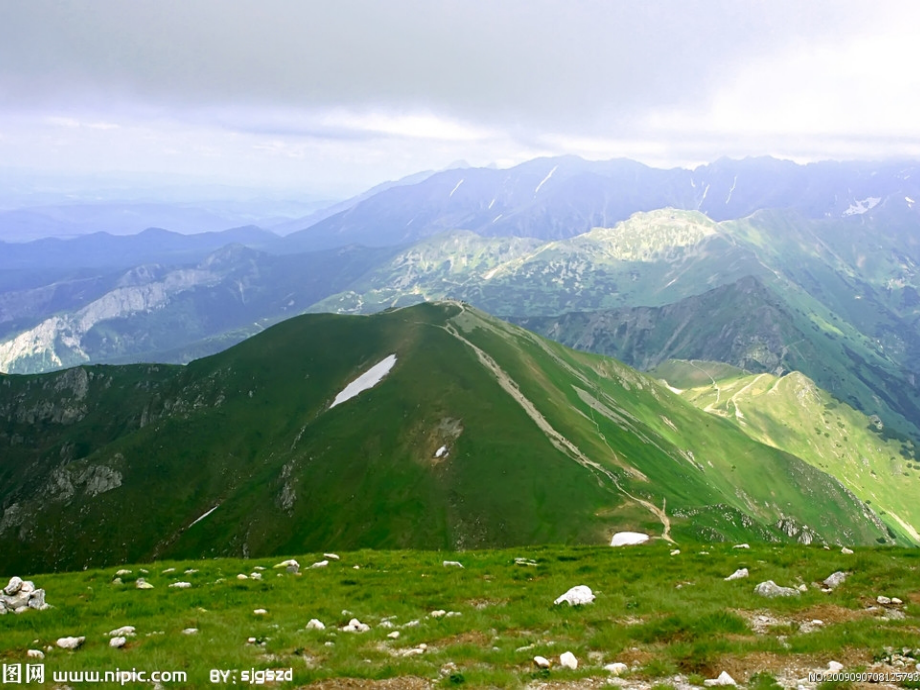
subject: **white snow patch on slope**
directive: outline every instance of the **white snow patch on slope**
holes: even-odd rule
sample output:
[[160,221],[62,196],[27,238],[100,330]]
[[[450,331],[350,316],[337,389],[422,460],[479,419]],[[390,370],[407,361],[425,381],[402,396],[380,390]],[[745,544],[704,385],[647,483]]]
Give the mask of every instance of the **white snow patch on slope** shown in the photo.
[[909,205],[913,205],[915,202],[912,198],[905,196],[905,200]]
[[857,201],[855,204],[851,204],[847,210],[843,212],[843,216],[860,215],[865,213],[875,207],[882,199],[878,197],[869,197],[863,200]]
[[494,218],[492,222],[493,223],[497,222],[499,219],[503,217],[503,214],[500,214]]
[[453,195],[462,184],[464,181],[464,179],[461,179],[453,189],[450,193],[449,198],[453,196]]
[[617,547],[631,545],[639,545],[648,541],[649,537],[647,534],[634,532],[618,532],[613,537],[611,541],[611,546]]
[[330,409],[356,396],[360,393],[377,385],[392,368],[396,362],[396,358],[395,354],[391,354],[368,370],[346,386],[336,397],[330,407]]
[[490,202],[488,206],[488,209],[491,209],[493,206],[496,200],[494,197]]
[[208,516],[216,510],[221,504],[219,504],[214,507],[199,517],[190,524],[189,528],[202,520]]
[[724,204],[728,204],[730,201],[732,194],[736,187],[737,179],[737,175],[735,175],[731,189],[729,191],[728,196]]
[[446,445],[443,445],[436,451],[435,456],[437,458],[439,458],[446,454],[448,449]]
[[540,189],[551,177],[556,170],[558,166],[554,166],[543,180],[539,183],[535,189],[534,194],[538,193]]

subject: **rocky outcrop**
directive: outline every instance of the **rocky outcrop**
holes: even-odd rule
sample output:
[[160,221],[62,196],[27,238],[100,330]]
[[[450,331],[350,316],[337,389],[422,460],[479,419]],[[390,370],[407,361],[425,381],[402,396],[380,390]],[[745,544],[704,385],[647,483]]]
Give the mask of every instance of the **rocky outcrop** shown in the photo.
[[45,590],[35,587],[33,582],[14,576],[0,594],[0,616],[9,612],[20,614],[30,610],[44,610],[51,607],[45,601]]

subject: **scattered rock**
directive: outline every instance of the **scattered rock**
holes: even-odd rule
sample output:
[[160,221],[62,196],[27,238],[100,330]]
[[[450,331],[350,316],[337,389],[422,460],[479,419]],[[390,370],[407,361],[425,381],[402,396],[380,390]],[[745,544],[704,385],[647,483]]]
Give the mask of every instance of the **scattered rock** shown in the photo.
[[798,586],[796,589],[801,592],[807,592],[807,586],[804,584],[800,584],[802,585],[798,585]]
[[27,652],[27,657],[30,658],[40,659],[44,659],[45,655],[42,650],[33,649],[29,649]]
[[680,549],[673,549],[670,553],[671,556],[675,556],[680,554],[681,553]]
[[649,535],[643,533],[633,532],[620,532],[613,535],[610,546],[615,547],[645,544],[649,539]]
[[844,669],[844,665],[838,662],[834,661],[830,661],[827,667],[827,671],[832,674],[834,673],[838,673]]
[[592,591],[589,587],[582,585],[578,585],[570,589],[564,594],[559,597],[554,601],[554,605],[558,605],[564,602],[571,606],[588,604],[593,602],[596,598]]
[[265,609],[261,608],[259,609],[255,609],[253,612],[254,615],[267,615],[268,611]]
[[131,636],[135,636],[136,630],[134,626],[124,626],[106,633],[106,636],[113,637],[123,636],[126,637]]
[[535,560],[519,557],[514,559],[514,565],[535,567],[539,565]]
[[183,589],[192,587],[191,583],[187,582],[175,582],[168,585],[171,588],[176,588]]
[[833,589],[839,586],[845,581],[847,577],[847,573],[840,571],[836,571],[831,575],[826,578],[823,583],[827,588]]
[[750,545],[746,543],[741,543],[743,544],[739,544],[732,547],[734,549],[750,549]]
[[370,630],[370,626],[360,622],[357,618],[352,618],[346,626],[344,626],[341,630],[345,632],[354,632],[361,633],[366,632]]
[[262,574],[261,573],[256,571],[257,572],[254,572],[250,573],[250,579],[259,580],[263,579],[262,578]]
[[824,623],[822,620],[815,619],[801,624],[799,631],[806,634],[813,632],[823,627]]
[[109,642],[110,647],[116,648],[120,648],[124,646],[127,641],[126,637],[122,636],[118,636],[116,637],[112,637]]
[[329,563],[329,561],[327,560],[323,560],[315,563],[310,566],[311,570],[313,568],[318,568],[327,567]]
[[171,567],[164,570],[163,570],[161,574],[169,574],[175,572],[176,569],[173,567]]
[[142,574],[149,574],[149,572],[147,569],[141,568],[140,567],[139,572]]
[[399,627],[416,627],[420,625],[420,621],[416,619],[417,620],[411,620]]
[[771,580],[758,584],[753,591],[758,595],[770,598],[796,596],[800,594],[799,590],[793,588],[781,587]]
[[15,613],[24,613],[30,609],[43,610],[50,608],[45,602],[45,590],[35,587],[34,583],[14,576],[10,579],[8,584],[2,591],[0,595],[0,616],[11,611]]
[[891,604],[896,605],[902,605],[903,601],[900,599],[896,597],[892,597],[890,601],[891,601]]
[[387,637],[391,639],[397,639],[401,636],[399,631],[394,631],[392,632],[387,634]]
[[320,621],[316,619],[312,619],[307,623],[306,628],[308,630],[325,630],[325,625]]
[[615,676],[619,676],[628,671],[628,666],[624,663],[617,662],[615,663],[608,664],[603,668]]
[[709,679],[704,681],[704,685],[707,687],[722,686],[736,686],[737,684],[733,678],[728,673],[723,671],[716,679]]
[[438,618],[442,617],[446,615],[446,611],[442,610],[435,610],[430,613],[429,616],[433,618]]
[[889,597],[879,595],[876,600],[878,604],[883,605],[889,605],[893,602],[892,601]]
[[904,612],[896,609],[886,609],[884,612],[884,618],[890,620],[903,620],[907,617]]
[[299,562],[294,559],[289,559],[276,564],[272,567],[275,569],[286,568],[292,566],[297,566],[299,569]]
[[337,554],[331,553],[325,553],[323,554],[324,558],[332,560],[340,560],[340,558]]
[[62,649],[75,650],[81,646],[85,640],[85,636],[73,637],[68,636],[60,638],[56,641],[57,646]]
[[842,554],[847,555],[852,555],[854,552],[850,549],[846,547],[842,547],[841,552]]
[[120,577],[115,577],[112,582],[112,584],[120,585],[124,583]]
[[236,576],[238,580],[245,580],[249,579],[248,575],[240,573]]
[[181,631],[182,634],[187,635],[194,635],[198,633],[199,632],[197,628],[186,628]]
[[447,611],[446,617],[450,618],[453,617],[458,617],[462,615],[460,612],[453,611],[449,611],[448,613]]
[[533,663],[540,668],[546,669],[550,668],[550,664],[549,660],[542,656],[537,655],[533,659]]
[[143,578],[138,578],[135,584],[137,589],[152,589],[155,587],[149,583]]
[[560,655],[560,660],[559,662],[562,667],[567,668],[572,670],[576,670],[578,666],[578,661],[576,657],[572,653],[567,651]]
[[441,564],[445,567],[457,567],[462,569],[464,567],[461,562],[456,561],[452,561],[446,560]]
[[184,574],[189,575],[199,572],[198,569],[190,568],[186,570],[185,569]]
[[729,576],[725,578],[724,577],[725,581],[730,581],[749,577],[749,572],[747,568],[742,568],[737,570]]
[[132,571],[128,569],[119,569],[115,574],[116,577],[122,577],[128,575],[132,573]]

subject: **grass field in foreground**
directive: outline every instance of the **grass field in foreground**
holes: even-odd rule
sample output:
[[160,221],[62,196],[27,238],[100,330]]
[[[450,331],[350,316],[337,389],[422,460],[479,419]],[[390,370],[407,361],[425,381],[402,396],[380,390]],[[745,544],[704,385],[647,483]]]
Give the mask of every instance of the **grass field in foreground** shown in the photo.
[[[914,672],[920,652],[920,550],[859,548],[854,555],[816,547],[756,544],[745,550],[726,544],[681,546],[681,553],[671,556],[672,545],[655,543],[629,548],[541,547],[469,552],[369,551],[342,553],[325,567],[309,569],[323,554],[300,555],[301,575],[272,567],[283,559],[173,561],[121,566],[132,571],[114,584],[116,568],[28,577],[45,590],[52,609],[0,616],[0,664],[40,663],[26,654],[30,648],[44,650],[46,686],[54,686],[52,673],[127,669],[187,672],[187,682],[163,683],[162,688],[211,686],[211,669],[237,670],[236,682],[243,686],[242,670],[292,668],[293,680],[274,687],[376,687],[374,683],[348,685],[334,679],[396,679],[384,687],[594,687],[612,675],[602,667],[613,662],[626,663],[625,688],[701,686],[724,670],[750,688],[796,687],[796,680],[837,660],[848,671],[884,669]],[[787,599],[765,599],[753,593],[754,585],[767,579],[783,586],[806,585],[808,591]],[[597,601],[583,607],[553,606],[554,599],[579,583],[593,588]],[[122,649],[111,648],[106,633],[127,624],[137,629]],[[822,592],[820,582],[837,570],[850,574],[834,592]],[[86,636],[84,645],[74,653],[53,646],[62,636]],[[559,667],[559,655],[570,650],[580,662],[575,671]],[[340,630],[354,617],[371,627],[367,632],[353,633]],[[542,655],[554,663],[548,671],[534,667],[533,656]],[[728,582],[723,578],[746,566],[751,577]],[[883,606],[875,602],[878,596],[898,597],[904,604]],[[305,629],[314,617],[326,625],[323,631]],[[135,587],[139,576],[155,586],[147,591]],[[443,560],[460,560],[464,568],[444,567]],[[515,558],[533,559],[537,565],[515,565]],[[186,589],[168,587],[179,580],[192,584]],[[851,687],[843,684],[811,684],[807,687]],[[437,610],[461,615],[431,616]],[[261,572],[261,579],[237,577]]]

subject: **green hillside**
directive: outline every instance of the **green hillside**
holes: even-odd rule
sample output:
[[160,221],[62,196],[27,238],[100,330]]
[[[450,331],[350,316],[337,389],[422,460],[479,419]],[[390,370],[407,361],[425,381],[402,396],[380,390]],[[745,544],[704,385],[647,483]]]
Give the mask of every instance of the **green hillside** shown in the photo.
[[782,377],[728,371],[721,365],[703,362],[682,362],[672,361],[650,372],[682,390],[681,396],[703,410],[730,420],[753,438],[791,453],[840,479],[853,493],[876,509],[889,528],[920,543],[920,504],[916,499],[920,490],[920,464],[915,443],[887,429],[878,417],[869,417],[834,398],[804,375],[794,372]]
[[[544,543],[607,543],[618,530],[639,530],[668,539],[760,539],[857,543],[886,542],[887,533],[877,517],[834,479],[794,457],[754,441],[728,421],[700,412],[654,381],[613,360],[568,349],[459,303],[439,303],[363,316],[310,315],[286,321],[226,351],[182,367],[146,365],[82,367],[45,375],[0,378],[0,552],[5,554],[3,569],[62,569],[165,557],[246,556],[335,548],[469,548]],[[377,386],[334,407],[335,397],[354,379],[393,355],[396,364]]]

